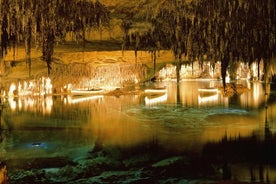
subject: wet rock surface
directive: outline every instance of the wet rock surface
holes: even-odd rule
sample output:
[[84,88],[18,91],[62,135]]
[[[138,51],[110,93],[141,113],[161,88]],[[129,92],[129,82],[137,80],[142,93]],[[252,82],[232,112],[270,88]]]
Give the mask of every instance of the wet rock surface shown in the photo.
[[231,83],[227,83],[225,87],[222,86],[218,87],[221,92],[222,92],[224,96],[231,97],[235,95],[240,95],[245,92],[249,92],[247,91],[251,90],[246,87],[240,84]]
[[[14,184],[33,183],[48,183],[52,184],[65,183],[73,184],[74,183],[84,184],[89,183],[175,183],[179,182],[184,183],[188,183],[194,177],[204,176],[204,174],[201,170],[197,170],[198,163],[196,158],[192,158],[184,154],[173,154],[163,149],[156,145],[146,145],[128,149],[103,147],[96,146],[87,155],[87,157],[77,159],[73,161],[66,158],[41,158],[21,160],[10,160],[6,161],[8,168],[8,172],[9,182]],[[208,174],[213,172],[211,168]]]
[[[112,183],[172,183],[195,184],[213,184],[251,183],[249,182],[240,182],[231,180],[231,167],[226,163],[209,161],[217,159],[207,159],[203,156],[190,150],[182,153],[169,151],[154,143],[153,143],[127,148],[115,147],[110,147],[99,144],[97,144],[88,152],[86,157],[82,157],[72,160],[60,157],[54,158],[40,158],[32,159],[10,160],[6,161],[8,173],[9,183],[13,184],[58,184],[65,183],[69,184]],[[207,155],[213,155],[217,158],[217,153],[212,154],[208,150]]]

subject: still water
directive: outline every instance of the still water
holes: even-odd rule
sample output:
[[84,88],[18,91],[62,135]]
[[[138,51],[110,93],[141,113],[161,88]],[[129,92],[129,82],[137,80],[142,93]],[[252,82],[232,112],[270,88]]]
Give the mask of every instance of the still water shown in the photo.
[[239,96],[225,97],[220,93],[206,98],[199,95],[198,89],[212,86],[221,85],[221,81],[206,81],[183,81],[178,85],[174,82],[166,82],[143,85],[141,89],[149,88],[153,85],[159,87],[166,86],[167,94],[155,100],[150,100],[143,94],[133,94],[117,96],[101,95],[86,99],[67,96],[51,96],[43,98],[36,98],[10,99],[2,108],[1,125],[4,130],[1,133],[0,156],[1,160],[27,158],[65,156],[76,159],[85,155],[93,146],[96,140],[100,140],[104,145],[113,146],[130,146],[157,139],[159,144],[166,149],[177,151],[189,150],[200,151],[205,143],[219,141],[224,137],[246,137],[255,134],[263,138],[265,133],[265,122],[266,118],[271,132],[275,135],[276,101],[276,92],[273,83],[268,88],[268,108],[265,109],[266,98],[264,84],[259,82],[243,82],[250,90]]

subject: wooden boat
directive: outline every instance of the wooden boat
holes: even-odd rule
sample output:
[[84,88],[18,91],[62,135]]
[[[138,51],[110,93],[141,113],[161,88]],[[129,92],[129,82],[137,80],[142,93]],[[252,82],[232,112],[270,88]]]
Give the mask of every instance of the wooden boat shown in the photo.
[[214,103],[214,102],[218,101],[218,96],[219,98],[218,94],[214,94],[214,95],[202,97],[203,96],[198,95],[198,100],[199,104],[210,103],[210,102]]
[[207,97],[216,95],[218,92],[218,88],[199,88],[198,90],[200,98],[201,97]]
[[145,101],[146,105],[150,105],[163,102],[167,100],[167,93],[162,93],[158,94],[154,94],[148,95],[145,97]]
[[161,87],[159,88],[154,88],[146,89],[144,90],[145,94],[155,94],[166,93],[167,91],[166,87]]
[[99,89],[101,88],[97,89],[73,89],[71,90],[71,94],[76,95],[89,95],[98,94],[103,92],[103,89]]
[[218,88],[214,88],[210,87],[211,88],[199,88],[198,90],[199,92],[203,92],[216,93],[218,92]]
[[199,94],[198,95],[198,101],[200,104],[210,102],[214,102],[218,100],[218,92],[219,92],[218,88],[208,87],[210,88],[202,88],[198,89]]
[[73,96],[69,96],[68,100],[67,98],[69,104],[79,103],[81,102],[95,100],[103,98],[103,95],[75,95]]

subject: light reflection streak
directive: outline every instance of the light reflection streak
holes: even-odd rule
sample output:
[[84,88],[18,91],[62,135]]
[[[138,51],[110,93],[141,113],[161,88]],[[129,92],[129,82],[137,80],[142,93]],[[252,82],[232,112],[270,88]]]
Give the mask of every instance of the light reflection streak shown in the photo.
[[18,106],[19,110],[21,110],[23,105],[22,106],[22,101],[20,97],[18,100]]
[[32,98],[28,97],[27,96],[25,106],[25,110],[29,109],[33,109],[35,102],[36,101]]
[[147,89],[146,88],[145,93],[150,94],[154,94],[155,93],[159,94],[162,93],[166,93],[167,91],[167,89],[165,88],[157,88],[155,89]]
[[95,95],[91,96],[77,97],[73,98],[72,96],[68,96],[67,100],[64,101],[64,103],[68,103],[67,102],[70,104],[73,104],[82,102],[87,101],[98,99],[104,98],[103,97],[103,95]]
[[71,92],[71,94],[81,95],[85,95],[85,94],[89,95],[101,93],[103,92],[103,89],[94,89],[90,90],[76,89],[72,89]]
[[52,94],[52,87],[51,80],[52,79],[43,77],[37,80],[27,81],[23,81],[23,86],[21,82],[16,83],[18,84],[13,83],[10,85],[9,90],[7,96],[5,94],[5,92],[2,96],[2,97],[11,97],[34,96],[39,96],[48,95]]
[[45,109],[44,110],[46,111],[43,111],[47,114],[50,114],[52,110],[53,102],[52,96],[47,96],[45,100]]
[[253,96],[254,104],[258,103],[260,95],[261,88],[259,84],[258,86],[258,83],[254,82],[253,85]]
[[15,100],[13,100],[15,99],[11,97],[7,99],[9,100],[8,101],[10,105],[10,108],[13,110],[15,110],[17,105],[16,104]]
[[264,89],[261,83],[255,81],[255,82],[247,84],[249,89],[251,89],[251,93],[244,93],[240,95],[241,106],[242,105],[244,107],[251,107],[258,108],[260,104],[264,102],[265,99],[264,94]]
[[44,98],[36,98],[35,100],[35,97],[26,96],[27,97],[10,97],[9,96],[8,101],[10,108],[13,112],[17,110],[21,111],[22,110],[27,111],[40,112],[43,114],[51,114],[53,105],[53,101],[52,96],[47,96]]
[[218,89],[216,88],[207,88],[205,89],[201,88],[199,89],[198,90],[198,91],[204,93],[204,92],[209,93],[218,93]]

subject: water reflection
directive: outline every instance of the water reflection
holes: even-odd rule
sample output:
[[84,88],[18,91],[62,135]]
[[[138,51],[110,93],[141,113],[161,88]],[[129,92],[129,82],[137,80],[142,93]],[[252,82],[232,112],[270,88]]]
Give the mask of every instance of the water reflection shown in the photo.
[[264,84],[259,82],[254,82],[252,83],[248,83],[247,86],[252,92],[250,93],[245,93],[240,96],[240,103],[242,108],[259,108],[260,105],[265,102],[265,97]]
[[[221,85],[221,81],[183,81],[178,85],[173,82],[166,82],[159,85],[167,87],[167,93],[158,100],[154,101],[145,101],[146,97],[142,95],[104,96],[81,97],[59,96],[47,96],[43,98],[12,98],[4,109],[2,115],[3,121],[1,125],[13,131],[7,134],[2,134],[3,138],[0,147],[0,158],[16,158],[50,156],[60,155],[74,157],[78,157],[85,154],[95,143],[96,139],[105,145],[120,146],[129,146],[149,141],[154,138],[158,139],[158,143],[165,148],[180,151],[187,149],[200,151],[203,145],[209,142],[218,142],[226,135],[233,138],[244,137],[250,137],[253,133],[259,136],[264,136],[265,116],[268,116],[270,131],[275,134],[275,127],[274,122],[276,114],[276,104],[274,94],[269,92],[267,109],[264,108],[265,96],[264,84],[255,82],[250,84],[250,91],[235,97],[226,97],[220,92],[207,98],[199,97],[199,88],[206,88],[212,86]],[[180,102],[177,96],[178,86],[179,90]]]
[[[199,88],[220,85],[220,81],[186,81],[179,84],[180,90],[180,102],[177,101],[177,85],[173,82],[168,82],[160,84],[167,87],[167,93],[152,97],[136,95],[129,95],[117,97],[97,95],[93,96],[57,97],[47,96],[43,98],[28,97],[22,98],[10,98],[5,118],[8,124],[14,128],[18,126],[23,127],[37,126],[48,127],[64,127],[71,126],[83,129],[98,129],[92,133],[96,136],[100,131],[103,135],[109,130],[113,133],[107,133],[113,141],[117,138],[117,143],[126,141],[122,137],[132,135],[136,137],[136,141],[130,139],[129,142],[137,142],[139,138],[143,140],[145,135],[153,136],[158,135],[159,139],[167,140],[167,135],[173,134],[173,139],[180,144],[190,136],[192,141],[194,135],[197,139],[201,137],[200,142],[205,142],[209,140],[220,139],[226,131],[234,136],[239,135],[248,135],[258,128],[263,126],[263,121],[264,111],[257,110],[262,107],[264,103],[264,91],[262,83],[255,82],[251,84],[251,91],[234,98],[225,97],[220,93],[216,93],[212,95],[202,96],[198,90]],[[270,105],[268,115],[272,117],[275,107],[274,103]],[[179,136],[174,134],[174,132],[179,132]]]
[[74,96],[68,95],[67,98],[64,98],[64,103],[67,104],[67,103],[71,104],[78,103],[82,102],[87,101],[95,100],[103,98],[103,95],[99,95],[87,96],[78,95],[80,96]]
[[41,113],[45,115],[46,114],[51,114],[52,109],[53,105],[53,97],[48,95],[49,96],[37,97],[30,96],[22,97],[10,97],[9,96],[8,101],[11,111],[16,112],[21,111],[25,111]]

